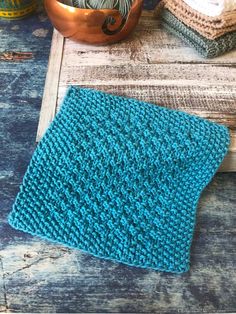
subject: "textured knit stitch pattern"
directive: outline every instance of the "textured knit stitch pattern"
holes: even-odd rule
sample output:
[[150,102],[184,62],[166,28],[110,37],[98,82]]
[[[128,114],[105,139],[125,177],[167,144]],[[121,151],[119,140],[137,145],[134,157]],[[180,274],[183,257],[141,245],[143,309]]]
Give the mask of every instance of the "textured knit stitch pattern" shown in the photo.
[[225,34],[236,30],[236,11],[228,12],[221,15],[217,17],[210,17],[202,14],[196,11],[187,5],[184,1],[174,0],[165,0],[164,2],[165,8],[169,10],[173,14],[182,22],[186,25],[192,28],[205,37],[211,40],[219,37]]
[[236,31],[228,33],[217,38],[213,40],[209,40],[197,32],[193,29],[187,26],[178,19],[167,9],[163,9],[160,16],[161,24],[169,31],[180,38],[185,42],[192,47],[196,49],[199,54],[206,58],[213,58],[221,55],[228,52],[236,47]]
[[131,265],[164,271],[181,273],[189,270],[189,256],[195,222],[196,209],[200,193],[212,178],[227,152],[230,141],[228,128],[188,114],[132,99],[115,96],[89,89],[81,89],[70,87],[59,112],[38,145],[25,175],[21,188],[9,217],[9,222],[14,228],[82,250],[98,257],[109,259]]

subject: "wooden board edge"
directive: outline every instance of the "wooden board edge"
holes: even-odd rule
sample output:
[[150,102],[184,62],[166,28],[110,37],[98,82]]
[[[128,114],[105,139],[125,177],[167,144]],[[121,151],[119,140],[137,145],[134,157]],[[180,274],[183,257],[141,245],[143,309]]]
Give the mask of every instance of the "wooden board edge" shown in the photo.
[[50,52],[48,65],[48,69],[45,82],[44,91],[43,95],[39,121],[36,138],[36,142],[39,142],[48,127],[53,119],[55,115],[57,103],[58,86],[61,68],[63,51],[64,43],[64,37],[54,28],[52,39],[52,44]]
[[218,168],[218,172],[236,172],[236,152],[229,151],[227,155],[225,157],[219,169]]
[[236,172],[236,130],[230,130],[230,135],[231,141],[229,149],[229,151],[225,157],[218,171],[221,172]]

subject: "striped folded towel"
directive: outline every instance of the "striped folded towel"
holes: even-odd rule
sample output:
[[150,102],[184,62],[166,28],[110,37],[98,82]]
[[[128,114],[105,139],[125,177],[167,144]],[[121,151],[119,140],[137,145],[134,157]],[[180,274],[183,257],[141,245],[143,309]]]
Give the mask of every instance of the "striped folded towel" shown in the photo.
[[162,25],[173,34],[179,37],[185,42],[192,47],[196,49],[199,54],[206,58],[213,58],[221,55],[228,52],[236,47],[236,31],[228,33],[213,40],[210,40],[206,38],[193,29],[187,26],[176,17],[170,11],[166,9],[162,9],[160,16]]
[[214,39],[219,37],[223,35],[228,32],[235,31],[236,29],[236,10],[234,11],[224,13],[216,17],[210,17],[203,14],[193,9],[182,0],[165,0],[164,3],[165,8],[175,15],[178,19],[186,25],[194,29],[199,33],[205,37],[209,39]]

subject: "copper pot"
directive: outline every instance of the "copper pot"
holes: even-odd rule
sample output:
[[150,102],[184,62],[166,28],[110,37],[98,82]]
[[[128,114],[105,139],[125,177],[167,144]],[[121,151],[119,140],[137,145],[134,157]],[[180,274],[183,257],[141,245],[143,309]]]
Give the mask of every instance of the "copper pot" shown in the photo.
[[121,40],[128,36],[137,24],[141,13],[143,0],[134,0],[129,13],[125,18],[121,16],[118,10],[105,9],[99,10],[75,8],[64,4],[56,0],[44,0],[45,7],[49,17],[55,28],[64,36],[73,40],[91,44],[107,44],[116,42]]

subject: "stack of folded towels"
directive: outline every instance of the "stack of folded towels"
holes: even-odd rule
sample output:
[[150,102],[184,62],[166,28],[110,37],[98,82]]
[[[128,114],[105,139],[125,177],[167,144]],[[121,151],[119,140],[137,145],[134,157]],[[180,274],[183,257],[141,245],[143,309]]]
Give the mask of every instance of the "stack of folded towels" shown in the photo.
[[172,33],[183,39],[188,44],[193,47],[203,56],[207,58],[212,58],[223,54],[231,50],[236,47],[236,0],[163,0],[159,8],[161,13],[161,24]]

